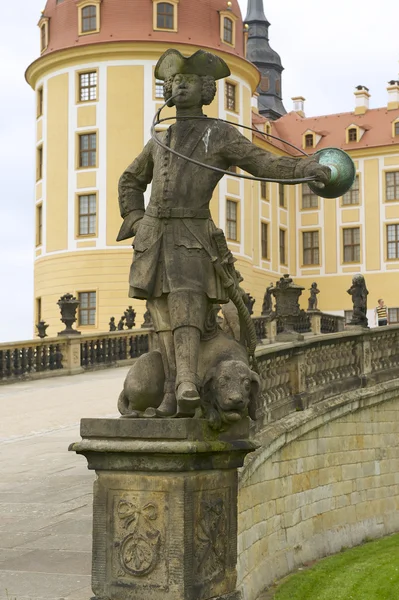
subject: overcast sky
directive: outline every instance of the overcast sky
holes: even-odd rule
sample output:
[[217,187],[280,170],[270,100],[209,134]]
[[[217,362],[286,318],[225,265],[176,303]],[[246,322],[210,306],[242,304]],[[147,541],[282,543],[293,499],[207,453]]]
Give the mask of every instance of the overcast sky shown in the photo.
[[[360,2],[353,0],[335,0],[327,4],[318,0],[291,0],[269,2],[265,0],[265,13],[271,23],[270,44],[281,56],[285,70],[283,74],[283,94],[286,110],[292,110],[291,96],[301,95],[306,98],[305,111],[309,116],[354,110],[353,89],[358,84],[369,86],[371,96],[370,107],[378,107],[387,104],[387,80],[398,79],[399,40],[397,29],[399,5],[397,0],[367,0]],[[0,341],[28,339],[32,336],[33,300],[34,202],[34,133],[35,119],[34,94],[24,80],[24,70],[39,54],[39,31],[36,26],[45,0],[18,0],[18,2],[3,2],[0,24],[0,186]],[[247,0],[241,0],[240,4],[245,18]],[[202,0],[181,0],[197,2]]]

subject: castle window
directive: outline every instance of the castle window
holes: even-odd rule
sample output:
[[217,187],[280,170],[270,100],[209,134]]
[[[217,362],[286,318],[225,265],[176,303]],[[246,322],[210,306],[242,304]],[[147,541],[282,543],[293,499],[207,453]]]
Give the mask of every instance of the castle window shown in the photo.
[[357,130],[356,128],[352,128],[348,130],[348,141],[351,142],[356,142],[357,140]]
[[262,259],[268,260],[269,259],[268,246],[268,224],[262,221],[261,226],[261,255]]
[[42,87],[37,90],[37,118],[41,117],[43,114],[43,89]]
[[97,133],[91,133],[89,134],[85,134],[79,135],[79,167],[82,168],[91,167],[95,167],[97,162]]
[[156,79],[155,84],[155,98],[158,99],[163,99],[164,97],[164,90],[163,81]]
[[260,194],[262,199],[265,200],[267,199],[267,184],[265,181],[261,181],[260,184]]
[[80,303],[79,307],[78,318],[78,322],[80,326],[91,325],[95,325],[96,317],[96,304],[97,304],[95,291],[90,291],[88,292],[82,292],[78,293],[78,299]]
[[38,24],[40,29],[40,48],[41,52],[43,52],[47,49],[49,40],[49,19],[46,17],[42,16]]
[[360,176],[356,175],[355,180],[351,188],[343,195],[342,200],[342,204],[344,205],[348,205],[359,204],[359,177]]
[[395,259],[399,259],[399,227],[398,223],[393,225],[387,225],[387,259],[390,260]]
[[97,7],[94,5],[89,5],[82,8],[82,32],[85,33],[97,31]]
[[399,308],[388,308],[388,316],[389,324],[398,324],[399,322]]
[[169,29],[174,30],[174,6],[169,3],[162,2],[157,4],[157,28],[162,29]]
[[399,201],[399,170],[394,172],[388,172],[385,174],[386,192],[386,201]]
[[286,232],[284,229],[280,229],[279,232],[279,244],[280,260],[280,264],[285,265],[286,263]]
[[225,106],[226,110],[232,111],[236,111],[236,85],[233,84],[229,82],[225,82]]
[[226,232],[227,238],[234,241],[238,240],[237,214],[237,202],[231,200],[227,200],[226,205]]
[[80,102],[93,101],[97,99],[97,70],[92,72],[82,73],[79,74],[79,98]]
[[360,230],[359,226],[354,228],[348,228],[343,230],[343,255],[344,253],[343,262],[348,263],[360,262]]
[[41,146],[37,148],[36,163],[36,180],[38,181],[42,179],[43,175],[43,147]]
[[395,136],[399,136],[399,122],[396,122],[394,125],[394,134]]
[[228,17],[224,17],[224,19],[223,24],[224,22],[223,31],[223,41],[229,44],[233,45],[233,29],[234,25],[232,20]]
[[78,229],[78,236],[96,235],[96,194],[90,194],[88,195],[82,195],[78,197],[79,222]]
[[284,184],[279,184],[279,206],[281,207],[285,207],[285,188]]
[[42,230],[43,232],[42,223],[42,217],[43,213],[42,209],[42,205],[41,204],[36,206],[36,246],[38,246],[42,245]]
[[303,183],[305,184],[302,184],[302,209],[314,208],[318,208],[318,197],[310,188],[307,183]]
[[303,265],[319,265],[319,231],[310,231],[308,232],[303,232]]
[[314,138],[313,134],[306,134],[305,137],[305,147],[308,148],[313,148],[314,142]]

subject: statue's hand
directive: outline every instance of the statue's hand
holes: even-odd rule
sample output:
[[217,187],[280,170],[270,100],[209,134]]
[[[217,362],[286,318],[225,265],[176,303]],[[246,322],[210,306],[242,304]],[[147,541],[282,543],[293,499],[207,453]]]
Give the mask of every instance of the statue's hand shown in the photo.
[[295,172],[295,177],[315,177],[314,186],[320,189],[323,189],[330,179],[331,175],[331,171],[328,166],[319,164],[319,157],[320,156],[316,155],[311,157],[305,158],[299,161],[296,167]]
[[144,210],[133,210],[125,216],[117,238],[117,242],[131,238],[135,236],[137,232],[138,225],[142,218],[144,214]]

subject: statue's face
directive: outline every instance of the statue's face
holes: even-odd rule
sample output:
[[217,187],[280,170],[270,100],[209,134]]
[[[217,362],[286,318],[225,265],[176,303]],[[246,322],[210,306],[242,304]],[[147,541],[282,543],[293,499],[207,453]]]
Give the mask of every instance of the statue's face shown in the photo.
[[172,96],[179,95],[173,99],[174,104],[179,108],[188,108],[201,105],[202,93],[202,79],[198,75],[192,74],[179,74],[174,77],[172,88]]

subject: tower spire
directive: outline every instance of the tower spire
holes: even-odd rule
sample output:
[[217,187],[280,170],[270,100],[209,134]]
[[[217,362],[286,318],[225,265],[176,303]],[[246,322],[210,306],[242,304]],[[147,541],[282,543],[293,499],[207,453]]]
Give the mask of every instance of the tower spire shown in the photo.
[[250,61],[258,68],[261,74],[261,81],[257,90],[259,95],[258,100],[259,113],[272,120],[275,120],[287,113],[282,101],[282,86],[281,84],[283,68],[279,54],[270,47],[269,40],[269,28],[270,24],[265,15],[264,10],[263,0],[248,0],[248,8],[245,22],[248,26],[248,33],[246,57]]

